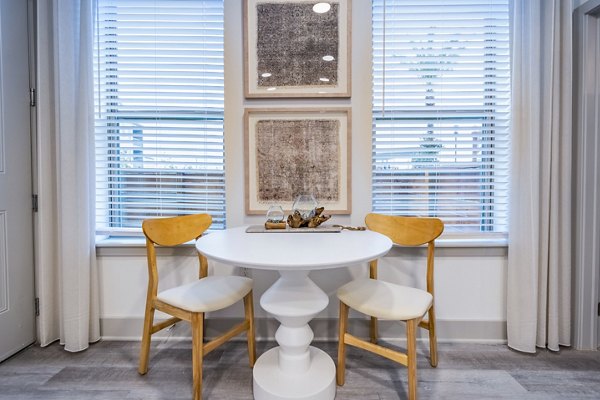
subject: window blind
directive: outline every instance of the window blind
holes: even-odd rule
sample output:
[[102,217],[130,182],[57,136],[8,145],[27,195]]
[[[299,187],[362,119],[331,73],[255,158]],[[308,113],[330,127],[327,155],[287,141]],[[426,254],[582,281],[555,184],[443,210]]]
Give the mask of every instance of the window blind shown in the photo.
[[507,232],[510,94],[509,0],[459,0],[448,2],[441,0],[373,0],[373,76],[372,207],[374,211],[396,215],[437,216],[445,222],[447,232]]
[[96,213],[97,233],[110,235],[141,234],[141,223],[144,218],[207,212],[213,216],[213,230],[225,227],[225,188],[223,132],[224,101],[223,32],[223,0],[98,0],[95,57]]

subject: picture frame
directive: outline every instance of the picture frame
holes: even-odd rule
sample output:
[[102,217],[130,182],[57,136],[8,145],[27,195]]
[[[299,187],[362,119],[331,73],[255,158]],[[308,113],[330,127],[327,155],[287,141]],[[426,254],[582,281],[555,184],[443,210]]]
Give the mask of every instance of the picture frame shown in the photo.
[[245,202],[246,214],[265,214],[271,205],[280,205],[289,214],[295,197],[301,194],[313,194],[320,206],[325,207],[325,214],[349,214],[351,210],[351,109],[338,107],[329,109],[306,108],[298,109],[270,109],[264,108],[246,109],[244,115],[245,137]]
[[[244,90],[246,98],[316,98],[321,97],[346,98],[351,96],[351,0],[332,0],[319,3],[314,0],[244,0]],[[327,12],[312,11],[317,3],[330,5]]]

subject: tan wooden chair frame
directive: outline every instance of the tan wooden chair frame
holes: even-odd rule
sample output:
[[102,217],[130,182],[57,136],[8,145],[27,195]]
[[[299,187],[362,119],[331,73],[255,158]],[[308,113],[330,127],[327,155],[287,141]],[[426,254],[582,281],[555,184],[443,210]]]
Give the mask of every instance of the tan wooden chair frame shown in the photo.
[[[436,367],[438,362],[437,351],[437,339],[436,335],[434,298],[432,304],[427,313],[429,317],[424,321],[424,316],[406,321],[407,349],[406,353],[390,349],[377,344],[378,332],[378,321],[376,317],[371,317],[370,326],[370,342],[347,333],[349,307],[340,301],[339,333],[337,379],[337,384],[341,386],[345,383],[345,345],[349,345],[369,351],[408,367],[409,395],[409,400],[417,399],[416,358],[416,331],[418,326],[429,331],[430,358],[431,367]],[[427,291],[434,297],[434,265],[435,239],[442,234],[444,227],[443,222],[437,218],[391,216],[373,213],[369,213],[364,220],[369,229],[383,234],[389,237],[395,244],[412,247],[427,244],[427,266],[426,279]],[[370,279],[377,279],[377,259],[369,262]]]
[[[192,354],[193,396],[194,400],[201,400],[202,376],[202,364],[204,356],[219,346],[240,333],[246,331],[247,337],[250,366],[253,367],[256,359],[255,338],[253,316],[253,294],[251,290],[244,298],[245,320],[238,324],[220,336],[204,344],[204,312],[191,312],[163,302],[157,299],[158,284],[158,275],[155,246],[176,246],[198,238],[212,225],[212,217],[207,214],[197,214],[168,218],[144,220],[142,227],[146,238],[146,243],[149,277],[141,348],[138,372],[143,375],[147,373],[150,347],[151,335],[182,320],[190,322],[192,330]],[[208,276],[208,263],[206,258],[198,252],[199,260],[199,279]],[[173,316],[167,320],[154,324],[154,312],[158,310]]]

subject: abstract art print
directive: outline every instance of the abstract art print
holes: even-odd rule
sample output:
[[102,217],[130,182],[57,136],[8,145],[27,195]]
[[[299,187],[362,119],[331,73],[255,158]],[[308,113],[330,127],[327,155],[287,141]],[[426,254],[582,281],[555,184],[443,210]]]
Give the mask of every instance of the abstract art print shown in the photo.
[[299,194],[313,194],[319,205],[325,207],[327,213],[350,213],[350,170],[348,155],[350,143],[349,109],[318,110],[314,109],[290,110],[256,109],[247,109],[245,115],[246,197],[246,213],[251,214],[263,214],[273,204],[281,205],[289,212],[293,201]]
[[244,30],[245,64],[245,94],[247,98],[275,97],[350,97],[350,1],[338,0],[323,2],[300,0],[245,0]]

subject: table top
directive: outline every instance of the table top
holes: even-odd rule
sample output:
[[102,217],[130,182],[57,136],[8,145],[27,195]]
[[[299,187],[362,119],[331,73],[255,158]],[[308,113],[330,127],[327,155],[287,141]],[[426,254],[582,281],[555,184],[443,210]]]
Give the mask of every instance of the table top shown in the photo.
[[384,235],[371,231],[344,231],[336,233],[300,233],[296,234],[286,233],[246,233],[246,226],[223,230],[211,233],[198,239],[196,246],[197,250],[209,259],[231,265],[249,268],[280,270],[309,270],[341,267],[373,260],[386,254],[392,248],[392,241]]

